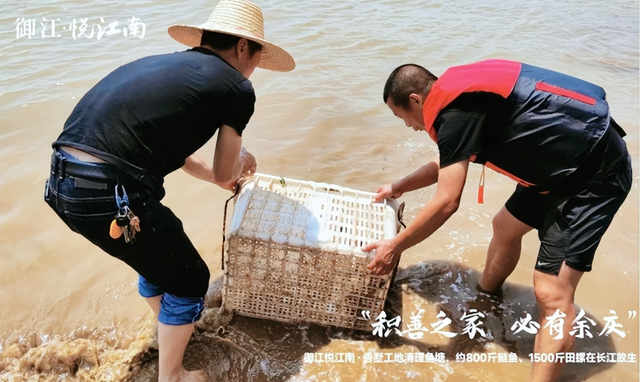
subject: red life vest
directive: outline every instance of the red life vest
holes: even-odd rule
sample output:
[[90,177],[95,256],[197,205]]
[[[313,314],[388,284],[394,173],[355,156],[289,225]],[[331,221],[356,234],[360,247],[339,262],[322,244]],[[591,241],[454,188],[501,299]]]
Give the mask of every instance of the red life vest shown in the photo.
[[[514,118],[518,121],[508,127],[508,135],[502,137],[504,141],[490,152],[483,153],[481,163],[513,179],[524,187],[534,187],[539,193],[545,193],[559,186],[582,165],[609,126],[609,111],[604,91],[601,87],[567,75],[513,61],[493,59],[450,68],[435,82],[424,102],[423,113],[425,129],[436,143],[437,135],[433,125],[440,112],[464,92],[487,92],[497,94],[504,98],[515,97],[515,102],[529,106],[518,110]],[[530,159],[541,152],[545,152],[545,160],[534,162],[513,157],[514,153]],[[538,108],[545,109],[545,118],[539,118]],[[475,155],[468,159],[474,163],[478,159]]]
[[[437,135],[433,125],[438,114],[442,110],[462,93],[479,91],[496,93],[505,98],[510,95],[520,74],[521,68],[521,63],[507,60],[491,59],[467,65],[452,67],[445,71],[441,77],[436,81],[429,93],[423,105],[423,117],[426,130],[432,139],[437,143]],[[532,184],[505,171],[490,163],[485,163],[488,167],[511,178],[521,184],[528,187]],[[482,204],[484,200],[484,166],[478,190],[478,203]],[[475,155],[469,159],[474,162]]]
[[521,68],[521,63],[507,60],[491,59],[467,65],[452,67],[445,71],[439,79],[435,82],[426,99],[423,106],[423,117],[426,130],[432,139],[437,143],[437,135],[433,127],[433,123],[440,111],[460,95],[466,92],[490,92],[498,94],[505,98],[510,95],[520,74]]

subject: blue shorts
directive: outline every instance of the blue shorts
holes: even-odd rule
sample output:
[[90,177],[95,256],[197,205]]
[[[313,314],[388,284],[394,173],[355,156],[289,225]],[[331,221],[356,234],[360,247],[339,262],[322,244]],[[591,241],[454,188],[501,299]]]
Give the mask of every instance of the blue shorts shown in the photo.
[[138,284],[138,289],[141,296],[147,298],[158,296],[162,295],[159,315],[158,320],[163,323],[169,325],[178,325],[196,322],[200,317],[200,315],[204,308],[204,302],[203,298],[178,297],[164,291],[164,289],[151,283],[140,274]]
[[181,325],[195,322],[204,308],[204,297],[207,291],[210,274],[207,266],[185,233],[181,222],[170,209],[164,206],[147,192],[135,181],[124,176],[119,179],[128,193],[130,209],[140,218],[141,231],[135,235],[136,240],[132,243],[126,243],[123,237],[112,239],[109,234],[110,225],[118,210],[115,199],[115,187],[118,181],[114,179],[83,178],[70,172],[71,166],[59,164],[61,160],[78,162],[76,158],[59,151],[53,154],[51,175],[47,182],[45,190],[45,200],[64,222],[73,230],[86,238],[109,254],[125,262],[140,274],[139,293],[146,298],[163,294],[159,322],[170,325]]

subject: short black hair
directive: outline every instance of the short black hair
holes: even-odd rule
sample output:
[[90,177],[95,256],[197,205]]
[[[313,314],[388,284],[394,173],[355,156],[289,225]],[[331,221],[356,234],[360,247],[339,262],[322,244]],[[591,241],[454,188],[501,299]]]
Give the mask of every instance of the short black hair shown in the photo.
[[[201,45],[205,45],[217,50],[222,50],[222,51],[230,49],[236,46],[238,41],[242,38],[237,36],[204,30],[203,31],[201,41]],[[247,38],[250,55],[252,56],[256,53],[262,50],[262,45],[258,43],[248,39]]]
[[390,75],[386,82],[383,93],[383,100],[386,104],[390,96],[394,104],[405,109],[409,109],[409,95],[413,93],[419,94],[424,96],[429,92],[433,84],[438,78],[426,69],[421,66],[414,64],[404,64],[395,69]]

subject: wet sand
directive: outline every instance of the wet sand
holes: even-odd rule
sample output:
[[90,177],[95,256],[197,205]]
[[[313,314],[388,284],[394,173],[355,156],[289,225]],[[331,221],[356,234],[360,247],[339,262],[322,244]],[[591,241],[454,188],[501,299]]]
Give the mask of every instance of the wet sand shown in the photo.
[[[430,261],[399,269],[389,295],[385,310],[391,318],[404,313],[404,306],[411,300],[434,306],[437,311],[445,312],[452,321],[449,332],[463,334],[462,316],[472,308],[487,314],[484,323],[487,337],[461,335],[454,337],[445,343],[431,343],[424,339],[413,339],[406,335],[392,335],[385,337],[367,332],[309,324],[297,325],[235,315],[221,308],[213,307],[206,309],[186,352],[185,367],[191,370],[203,369],[212,381],[285,381],[300,374],[305,366],[305,354],[320,352],[333,341],[346,341],[359,348],[372,346],[383,352],[401,352],[444,353],[448,360],[456,359],[456,354],[495,352],[514,353],[521,359],[527,359],[533,351],[534,335],[516,334],[510,329],[518,318],[531,314],[535,322],[539,319],[532,288],[509,283],[504,286],[504,297],[499,301],[479,298],[476,288],[479,272],[456,263],[444,261]],[[154,381],[157,375],[157,347],[155,343],[135,361],[131,381]],[[568,364],[564,369],[559,381],[585,381],[613,365],[592,363],[583,365]],[[616,351],[613,341],[607,336],[577,339],[573,352],[611,353]],[[340,365],[335,367],[325,380],[337,380],[345,373]],[[374,378],[376,371],[364,366],[362,376]],[[208,293],[214,296],[222,283],[218,279]],[[363,353],[355,351],[356,364],[362,363]],[[593,330],[598,333],[604,328],[600,321]],[[509,380],[504,377],[491,380]],[[399,328],[407,330],[407,324]],[[586,316],[597,321],[591,314]],[[421,380],[430,380],[426,375]]]

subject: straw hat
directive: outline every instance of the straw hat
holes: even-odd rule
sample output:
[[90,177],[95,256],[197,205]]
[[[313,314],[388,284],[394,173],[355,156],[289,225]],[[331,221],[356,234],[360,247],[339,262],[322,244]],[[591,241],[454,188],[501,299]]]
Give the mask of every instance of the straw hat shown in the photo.
[[177,41],[190,47],[200,46],[203,30],[233,35],[257,42],[263,46],[261,57],[258,67],[265,69],[277,71],[292,71],[296,65],[293,57],[283,49],[264,39],[264,24],[263,15],[259,7],[249,1],[239,0],[221,0],[214,9],[207,22],[198,26],[178,25],[173,25],[168,28],[169,35]]

